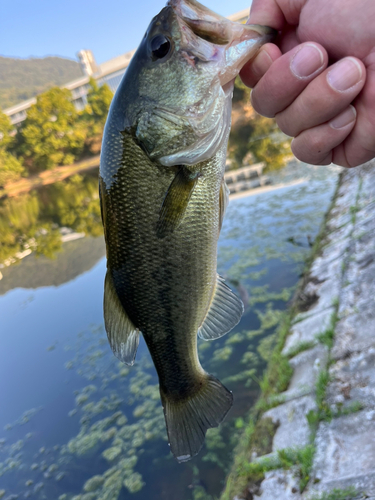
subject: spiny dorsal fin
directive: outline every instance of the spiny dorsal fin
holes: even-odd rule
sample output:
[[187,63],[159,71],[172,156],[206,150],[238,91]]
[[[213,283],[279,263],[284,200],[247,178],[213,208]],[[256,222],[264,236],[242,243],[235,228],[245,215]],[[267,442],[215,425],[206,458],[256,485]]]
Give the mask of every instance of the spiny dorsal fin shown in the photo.
[[107,270],[104,289],[104,315],[105,327],[110,345],[115,356],[121,361],[129,365],[133,365],[138,347],[140,331],[134,326],[128,317],[119,299],[114,287],[112,278],[109,270]]
[[223,221],[226,209],[228,205],[229,201],[229,195],[230,191],[223,177],[220,189],[219,200],[219,231],[221,231]]
[[222,336],[229,332],[240,321],[244,308],[242,301],[239,299],[225,283],[223,278],[218,275],[216,285],[209,309],[203,322],[198,331],[198,336],[204,340],[213,340]]
[[203,444],[207,429],[217,427],[223,420],[233,404],[233,394],[221,384],[221,382],[211,375],[205,373],[201,383],[201,387],[190,396],[181,401],[177,401],[169,398],[160,387],[160,391],[171,451],[175,457],[180,462],[184,462],[189,460],[193,457],[198,454]]
[[169,187],[160,210],[159,217],[157,224],[157,235],[159,238],[163,238],[177,229],[181,222],[196,184],[199,176],[199,174],[192,174],[185,166],[180,166],[176,175]]

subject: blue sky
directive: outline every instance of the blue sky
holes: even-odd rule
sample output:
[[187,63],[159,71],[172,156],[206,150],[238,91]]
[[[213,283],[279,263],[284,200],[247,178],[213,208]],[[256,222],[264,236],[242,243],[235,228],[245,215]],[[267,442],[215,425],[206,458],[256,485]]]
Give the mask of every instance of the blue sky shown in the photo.
[[[0,55],[12,57],[20,57],[56,55],[75,59],[76,52],[81,49],[91,49],[98,63],[102,62],[137,47],[152,17],[158,13],[165,4],[167,0],[66,0],[62,1],[30,0],[5,0],[0,2]],[[203,0],[205,5],[223,15],[229,15],[249,7],[251,0]]]

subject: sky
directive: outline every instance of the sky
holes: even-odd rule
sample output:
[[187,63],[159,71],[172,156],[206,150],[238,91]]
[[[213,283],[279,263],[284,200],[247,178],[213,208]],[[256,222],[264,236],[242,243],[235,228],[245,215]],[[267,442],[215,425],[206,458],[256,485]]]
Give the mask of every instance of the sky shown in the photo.
[[[91,49],[97,62],[100,63],[137,47],[151,19],[164,7],[166,0],[68,0],[61,1],[35,0],[0,0],[0,55],[10,57],[41,57],[53,55],[76,59],[76,52],[81,49]],[[249,7],[252,0],[203,0],[206,6],[225,16],[235,13]]]

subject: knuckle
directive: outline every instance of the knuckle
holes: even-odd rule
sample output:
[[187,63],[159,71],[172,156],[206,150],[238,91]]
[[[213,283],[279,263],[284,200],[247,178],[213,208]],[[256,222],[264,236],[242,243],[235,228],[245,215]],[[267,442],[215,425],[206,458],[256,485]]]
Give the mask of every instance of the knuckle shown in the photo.
[[305,162],[315,164],[325,164],[324,161],[331,149],[327,146],[325,138],[319,134],[309,134],[307,133],[295,138],[292,142],[291,148],[296,157]]
[[275,115],[270,110],[268,105],[266,104],[270,104],[268,98],[267,100],[262,97],[262,90],[257,87],[252,90],[250,97],[251,104],[254,110],[260,114],[266,117],[273,118]]
[[281,131],[287,135],[291,137],[295,137],[297,136],[299,131],[296,126],[290,118],[287,112],[282,112],[275,115],[276,122]]

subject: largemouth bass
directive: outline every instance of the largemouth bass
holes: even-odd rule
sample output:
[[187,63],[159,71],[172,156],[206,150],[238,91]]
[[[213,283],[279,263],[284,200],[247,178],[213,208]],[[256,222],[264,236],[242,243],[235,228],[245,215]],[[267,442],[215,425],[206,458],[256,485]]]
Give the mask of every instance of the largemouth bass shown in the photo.
[[240,69],[274,33],[270,28],[234,23],[210,11],[194,0],[170,0],[167,5],[152,21],[122,80],[111,105],[104,133],[100,169],[100,197],[107,252],[107,272],[105,280],[104,305],[105,325],[110,345],[115,355],[126,364],[133,364],[141,332],[146,342],[159,376],[160,392],[171,450],[179,462],[188,460],[200,451],[207,429],[219,425],[232,405],[232,393],[201,367],[197,352],[197,334],[204,340],[216,339],[228,332],[240,321],[244,305],[217,274],[217,242],[228,199],[228,190],[223,179],[231,117],[231,102],[234,80]]

